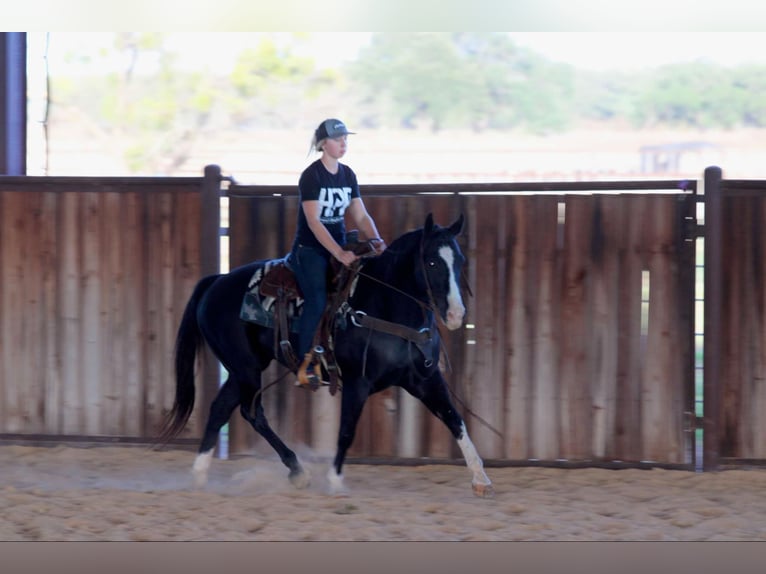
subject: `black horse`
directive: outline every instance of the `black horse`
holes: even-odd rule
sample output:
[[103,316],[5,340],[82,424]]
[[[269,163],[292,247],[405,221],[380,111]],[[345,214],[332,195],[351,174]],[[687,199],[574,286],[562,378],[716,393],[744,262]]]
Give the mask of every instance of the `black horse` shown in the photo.
[[[432,413],[443,421],[458,443],[472,475],[473,492],[478,496],[493,496],[493,486],[484,471],[482,461],[469,437],[463,420],[450,399],[446,382],[439,368],[440,338],[436,323],[437,315],[448,329],[454,330],[462,324],[465,311],[458,283],[465,259],[455,238],[463,228],[463,216],[446,228],[436,225],[430,213],[423,228],[405,233],[393,242],[380,256],[365,260],[333,330],[334,352],[342,379],[342,402],[337,451],[328,475],[331,492],[344,491],[342,471],[345,456],[354,438],[356,426],[366,400],[372,394],[394,385],[400,386],[423,402]],[[241,320],[240,311],[243,296],[255,271],[267,262],[257,261],[235,269],[227,274],[208,276],[198,283],[184,311],[176,342],[176,397],[162,435],[167,439],[178,434],[190,417],[194,403],[194,364],[198,348],[206,342],[228,372],[228,377],[213,402],[193,470],[196,485],[204,486],[219,431],[239,405],[241,414],[275,450],[289,470],[289,478],[296,487],[303,488],[309,484],[309,476],[294,452],[283,443],[267,422],[261,402],[261,374],[274,358],[284,363],[281,351],[275,352],[273,329]]]

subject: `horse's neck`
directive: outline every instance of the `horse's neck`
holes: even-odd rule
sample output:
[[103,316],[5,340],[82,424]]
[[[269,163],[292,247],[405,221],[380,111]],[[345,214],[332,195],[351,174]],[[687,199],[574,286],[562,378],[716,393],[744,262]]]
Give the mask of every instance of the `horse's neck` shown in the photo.
[[353,304],[363,310],[376,314],[380,318],[404,322],[407,318],[420,325],[425,314],[423,306],[426,302],[426,294],[417,292],[412,276],[414,272],[414,261],[411,256],[401,255],[391,249],[379,258],[370,261],[362,268],[363,274],[353,299]]

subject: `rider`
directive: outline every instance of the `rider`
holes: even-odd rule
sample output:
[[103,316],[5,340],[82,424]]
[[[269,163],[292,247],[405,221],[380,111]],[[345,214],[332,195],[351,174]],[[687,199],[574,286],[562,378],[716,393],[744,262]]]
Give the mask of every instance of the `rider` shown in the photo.
[[333,257],[346,266],[351,266],[358,257],[353,253],[342,248],[346,240],[344,216],[347,211],[351,220],[358,228],[363,237],[373,241],[377,254],[382,253],[387,245],[380,237],[373,219],[368,213],[361,198],[356,176],[352,169],[339,161],[347,152],[347,137],[350,133],[342,121],[331,117],[321,122],[314,132],[312,140],[312,151],[321,152],[321,157],[309,165],[302,173],[299,180],[299,187],[301,207],[298,211],[297,227],[292,247],[287,259],[288,265],[294,272],[304,297],[303,309],[299,321],[298,356],[304,357],[298,372],[298,380],[301,385],[308,385],[310,373],[315,371],[310,350],[316,330],[325,308],[327,297],[327,275],[329,262]]

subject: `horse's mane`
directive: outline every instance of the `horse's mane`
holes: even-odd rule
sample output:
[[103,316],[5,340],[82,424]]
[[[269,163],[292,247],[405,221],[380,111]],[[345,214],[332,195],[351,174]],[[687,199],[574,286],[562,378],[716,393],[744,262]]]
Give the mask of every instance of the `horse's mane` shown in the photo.
[[419,249],[420,243],[424,232],[422,228],[406,232],[394,240],[392,242],[383,253],[381,257],[387,256],[391,256],[395,258],[401,257],[412,253]]
[[[389,257],[397,259],[419,253],[419,252],[425,231],[423,227],[403,233],[388,246],[386,250],[378,259],[383,259]],[[434,225],[428,237],[429,243],[439,240],[447,230],[447,229],[438,225]],[[386,263],[390,265],[391,261]]]
[[372,258],[365,261],[363,267],[366,272],[377,277],[379,279],[391,279],[393,274],[398,271],[403,264],[406,271],[411,272],[415,261],[412,257],[419,252],[420,244],[424,230],[421,228],[406,232],[392,241],[381,255]]

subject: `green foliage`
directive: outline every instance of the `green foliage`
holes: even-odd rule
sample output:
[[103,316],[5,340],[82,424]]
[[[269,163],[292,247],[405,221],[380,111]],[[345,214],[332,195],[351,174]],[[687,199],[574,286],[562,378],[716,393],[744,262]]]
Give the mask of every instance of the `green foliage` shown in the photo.
[[470,127],[474,129],[502,129],[522,127],[538,132],[565,128],[571,117],[571,97],[573,86],[573,72],[572,67],[550,63],[530,52],[519,48],[504,33],[421,33],[417,34],[377,34],[348,70],[366,111],[365,121],[370,125],[394,124],[404,127],[415,127],[423,123],[435,130],[448,127]]
[[326,109],[350,99],[355,112],[354,125],[370,128],[378,126],[434,129],[523,130],[535,133],[561,132],[579,121],[629,120],[637,127],[661,125],[700,128],[749,126],[766,128],[766,66],[719,67],[705,62],[671,65],[639,72],[593,72],[550,61],[515,44],[507,33],[456,32],[452,33],[377,33],[353,62],[340,69],[319,69],[308,53],[305,34],[260,36],[253,47],[240,52],[228,76],[178,69],[177,55],[166,47],[164,33],[115,33],[113,46],[85,54],[71,54],[71,62],[89,62],[95,70],[102,64],[120,62],[120,68],[100,75],[52,78],[53,110],[80,109],[80,115],[106,135],[105,140],[121,147],[126,163],[137,173],[160,173],[183,162],[194,142],[212,130],[293,127],[307,106]]
[[729,128],[741,126],[764,127],[766,118],[766,66],[752,66],[730,69],[703,62],[689,64],[679,64],[663,67],[655,71],[640,92],[636,92],[634,117],[639,125],[667,125],[700,128],[722,127]]
[[425,124],[434,129],[445,127],[470,127],[474,129],[524,129],[538,133],[561,131],[580,120],[608,121],[627,118],[637,126],[661,125],[696,128],[749,126],[762,127],[766,125],[766,66],[753,66],[731,69],[704,62],[670,65],[646,72],[589,72],[554,63],[516,46],[506,34],[497,33],[378,34],[347,72],[353,79],[366,122],[370,126],[389,124],[410,127]]

